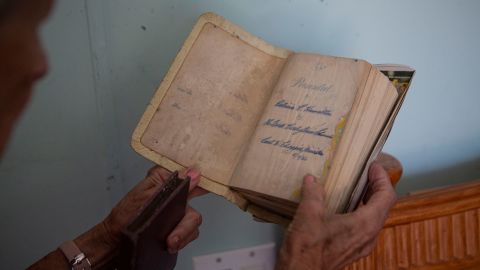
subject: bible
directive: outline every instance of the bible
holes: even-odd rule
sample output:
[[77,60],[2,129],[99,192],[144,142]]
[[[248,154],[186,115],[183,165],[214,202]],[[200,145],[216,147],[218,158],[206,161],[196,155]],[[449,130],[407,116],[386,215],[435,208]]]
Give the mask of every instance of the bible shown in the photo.
[[363,60],[308,53],[298,53],[271,45],[215,13],[207,13],[200,16],[146,109],[132,136],[132,147],[141,155],[170,170],[179,170],[188,166],[196,166],[203,172],[199,186],[227,199],[262,220],[280,223],[292,217],[300,200],[302,179],[307,173],[317,177],[325,185],[327,212],[340,213],[353,210],[361,198],[367,182],[368,167],[382,148],[407,91],[414,73],[414,69],[399,65],[373,65]]

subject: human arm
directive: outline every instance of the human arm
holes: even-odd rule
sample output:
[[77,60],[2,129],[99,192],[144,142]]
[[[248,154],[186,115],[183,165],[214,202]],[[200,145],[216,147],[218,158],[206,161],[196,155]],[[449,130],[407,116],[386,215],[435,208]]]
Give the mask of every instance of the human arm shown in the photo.
[[375,245],[376,239],[388,215],[390,209],[396,201],[396,196],[387,173],[378,163],[373,163],[369,170],[369,179],[370,187],[366,203],[361,205],[357,210],[351,213],[329,215],[325,213],[325,196],[323,186],[315,180],[314,176],[305,176],[302,191],[302,198],[294,218],[287,231],[277,262],[276,270],[301,270],[320,269],[324,270],[339,269],[360,258],[369,254]]
[[[145,179],[135,186],[113,209],[106,219],[96,225],[86,232],[76,238],[74,242],[90,261],[94,269],[95,269],[109,262],[115,256],[119,249],[121,244],[121,231],[128,223],[143,205],[154,195],[156,191],[162,187],[164,182],[171,173],[166,170],[158,166],[151,169],[148,173]],[[198,237],[198,228],[201,223],[201,215],[192,208],[188,206],[184,217],[167,238],[167,244],[170,252],[174,253]],[[58,249],[56,249],[30,267],[29,269],[71,269],[63,253]],[[183,174],[191,177],[189,199],[205,193],[205,191],[197,187],[199,180],[200,173],[196,170],[190,169]]]

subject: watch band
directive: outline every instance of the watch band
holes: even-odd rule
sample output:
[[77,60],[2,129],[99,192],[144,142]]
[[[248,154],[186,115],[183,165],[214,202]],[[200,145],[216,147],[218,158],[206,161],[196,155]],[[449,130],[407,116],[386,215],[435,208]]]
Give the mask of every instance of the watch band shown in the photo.
[[63,243],[62,243],[59,248],[64,254],[71,267],[72,270],[91,270],[91,266],[90,262],[83,252],[81,252],[77,245],[72,241],[67,241]]

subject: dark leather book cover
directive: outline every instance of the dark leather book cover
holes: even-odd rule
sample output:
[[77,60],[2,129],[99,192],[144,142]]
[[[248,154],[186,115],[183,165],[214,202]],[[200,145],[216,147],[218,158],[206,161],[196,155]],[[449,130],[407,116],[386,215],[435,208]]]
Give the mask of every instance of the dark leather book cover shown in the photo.
[[176,264],[177,254],[169,254],[166,241],[169,235],[185,215],[190,179],[183,180],[178,177],[178,172],[174,172],[170,177],[165,184],[145,207],[141,211],[139,215],[127,226],[123,232],[125,237],[124,243],[119,255],[118,265],[118,269],[153,270],[170,270],[174,268]]

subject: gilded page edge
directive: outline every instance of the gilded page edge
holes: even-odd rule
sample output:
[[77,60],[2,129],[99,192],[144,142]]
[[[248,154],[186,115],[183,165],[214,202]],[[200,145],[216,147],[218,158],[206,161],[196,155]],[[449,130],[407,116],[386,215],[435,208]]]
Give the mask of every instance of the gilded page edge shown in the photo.
[[[171,171],[184,169],[184,166],[148,148],[141,143],[141,139],[156,111],[166,94],[194,43],[205,25],[211,23],[219,27],[250,45],[270,55],[282,58],[286,58],[290,55],[291,51],[285,49],[272,46],[260,38],[256,37],[222,17],[213,13],[209,12],[201,15],[178,53],[164,78],[154,94],[132,135],[131,146],[139,154]],[[202,176],[200,181],[199,186],[211,192],[224,197],[229,201],[234,203],[245,211],[249,202],[239,194],[230,190],[229,187],[219,183],[213,180]]]

